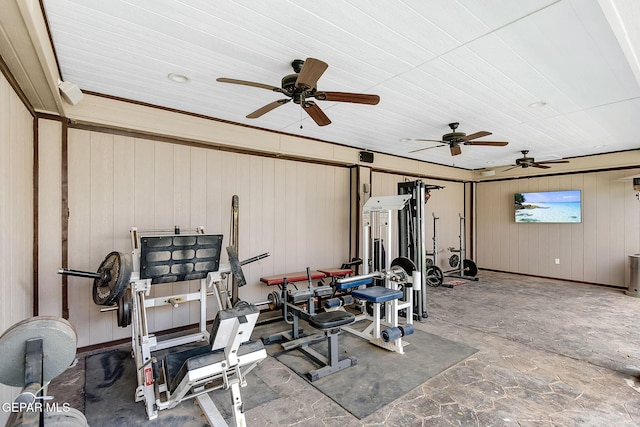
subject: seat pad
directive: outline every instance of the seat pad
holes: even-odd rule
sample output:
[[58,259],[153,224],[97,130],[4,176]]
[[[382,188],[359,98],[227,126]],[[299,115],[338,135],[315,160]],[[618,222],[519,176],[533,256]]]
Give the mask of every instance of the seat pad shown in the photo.
[[311,326],[317,329],[323,330],[332,329],[352,323],[355,321],[355,315],[351,313],[343,311],[332,311],[328,312],[324,312],[316,314],[310,317],[308,321]]
[[352,291],[352,296],[356,298],[362,299],[367,301],[375,303],[379,303],[401,298],[403,296],[403,292],[400,290],[395,290],[391,289],[381,286],[373,286],[371,287]]

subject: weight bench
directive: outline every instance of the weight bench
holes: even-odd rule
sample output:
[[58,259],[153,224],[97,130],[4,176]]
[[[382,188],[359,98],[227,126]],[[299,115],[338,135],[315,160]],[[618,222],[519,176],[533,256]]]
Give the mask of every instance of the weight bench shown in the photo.
[[[272,286],[282,286],[286,277],[287,283],[292,283],[297,282],[308,281],[309,279],[307,272],[293,272],[295,273],[280,274],[271,276],[261,277],[259,280],[267,285]],[[325,278],[326,274],[320,271],[315,270],[311,270],[310,273],[311,274],[310,279],[313,280],[317,280]]]
[[254,305],[241,302],[234,307],[219,311],[213,323],[209,343],[182,351],[167,354],[161,363],[162,368],[154,371],[163,373],[164,378],[155,378],[159,383],[159,392],[166,394],[167,400],[157,399],[158,409],[171,409],[188,398],[196,398],[211,425],[226,425],[225,421],[209,397],[208,392],[222,388],[231,390],[233,417],[236,425],[245,425],[243,405],[239,388],[247,385],[244,376],[268,356],[261,341],[251,341],[250,337],[259,314],[259,309]]
[[[413,304],[411,287],[407,280],[408,275],[405,271],[394,266],[389,273],[385,273],[386,279],[391,286],[371,286],[359,289],[355,287],[372,284],[374,278],[381,275],[381,273],[372,273],[367,275],[350,277],[338,280],[337,285],[346,288],[353,288],[351,292],[352,297],[361,301],[371,303],[373,307],[372,316],[367,316],[362,305],[363,313],[357,316],[357,320],[369,320],[372,322],[363,330],[358,330],[351,327],[344,327],[345,331],[349,332],[385,349],[403,354],[403,347],[409,345],[400,338],[412,334],[414,330],[411,322],[412,314],[407,315],[408,323],[404,325],[398,325],[398,318],[400,310],[411,310]],[[395,283],[403,281],[410,291],[406,292],[409,297],[408,301],[401,301],[405,294],[403,290],[397,288]],[[386,320],[384,324],[389,327],[382,331],[381,304],[386,304]]]
[[[291,325],[291,332],[286,331],[262,338],[264,345],[283,341],[282,346],[285,351],[298,349],[321,367],[307,373],[307,378],[311,381],[315,381],[326,376],[357,364],[357,359],[350,357],[340,360],[338,348],[338,335],[342,327],[355,322],[355,314],[344,311],[330,311],[317,313],[313,312],[315,293],[311,283],[312,278],[311,269],[307,270],[307,279],[310,285],[307,291],[309,312],[295,304],[295,297],[287,293],[288,278],[282,278],[282,300],[283,320]],[[307,321],[310,326],[323,332],[323,334],[304,335],[299,326],[299,319]],[[328,358],[309,346],[326,338],[328,349]],[[288,320],[290,314],[292,319]]]

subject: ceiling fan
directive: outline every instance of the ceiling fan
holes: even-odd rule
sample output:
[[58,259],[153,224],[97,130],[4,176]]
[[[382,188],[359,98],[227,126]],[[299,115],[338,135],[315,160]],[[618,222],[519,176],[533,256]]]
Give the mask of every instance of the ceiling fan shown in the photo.
[[230,83],[261,88],[284,94],[289,98],[280,99],[266,105],[245,116],[251,119],[260,117],[270,111],[293,100],[294,103],[301,105],[305,112],[320,126],[329,125],[331,121],[314,101],[309,98],[314,98],[321,101],[347,102],[363,104],[376,105],[380,99],[378,95],[341,92],[317,91],[317,82],[328,67],[327,63],[314,58],[308,58],[304,60],[296,59],[291,63],[294,73],[282,77],[281,87],[241,80],[226,78],[217,78],[217,82]]
[[451,128],[452,132],[443,135],[441,140],[423,139],[415,139],[415,141],[422,141],[437,142],[441,144],[436,146],[428,147],[410,151],[412,153],[438,147],[444,144],[449,145],[451,154],[453,156],[461,154],[461,149],[460,144],[467,145],[501,146],[506,146],[509,142],[485,141],[472,141],[472,140],[485,136],[491,135],[491,132],[481,131],[468,135],[462,132],[455,132],[459,125],[458,121],[447,125]]
[[551,160],[538,162],[537,163],[533,157],[527,157],[529,150],[520,150],[524,157],[516,159],[515,164],[510,168],[503,171],[504,172],[511,170],[518,167],[524,168],[533,167],[545,169],[551,168],[546,164],[563,163],[569,163],[569,160]]

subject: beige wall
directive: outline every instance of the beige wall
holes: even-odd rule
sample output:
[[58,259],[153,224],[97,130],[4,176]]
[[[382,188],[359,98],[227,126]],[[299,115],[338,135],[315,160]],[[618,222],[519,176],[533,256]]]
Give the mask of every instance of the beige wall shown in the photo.
[[[491,269],[624,287],[628,286],[628,255],[639,252],[640,240],[640,204],[629,180],[619,180],[640,173],[640,169],[621,170],[585,173],[481,183],[477,184],[477,259],[479,267]],[[550,191],[570,189],[582,190],[583,210],[581,224],[554,224],[514,223],[513,195],[517,192]],[[555,258],[560,258],[560,265],[555,264]]]
[[[1,291],[0,312],[0,331],[4,331],[15,323],[32,315],[33,287],[33,225],[34,221],[33,208],[33,118],[2,74],[0,73],[0,157],[0,229],[2,230],[0,242],[0,287]],[[11,402],[20,389],[0,385],[0,402]],[[4,424],[8,415],[0,411],[0,424]]]
[[[95,271],[108,252],[115,250],[130,253],[129,228],[134,225],[143,230],[172,228],[178,224],[184,229],[203,225],[208,233],[224,234],[223,248],[228,244],[232,195],[238,194],[240,202],[240,259],[266,252],[272,253],[269,258],[243,267],[249,285],[240,289],[240,297],[252,302],[264,301],[272,289],[258,282],[261,276],[304,270],[308,266],[315,268],[338,266],[348,258],[349,168],[314,164],[241,154],[77,129],[69,129],[69,268]],[[91,298],[91,279],[69,278],[70,320],[78,330],[80,347],[127,337],[129,330],[117,327],[115,312],[101,313]],[[197,306],[182,305],[176,309],[162,307],[150,310],[150,330],[157,331],[194,323],[198,320]],[[154,285],[155,296],[179,293],[195,287],[197,283]],[[50,277],[56,279],[53,270]]]

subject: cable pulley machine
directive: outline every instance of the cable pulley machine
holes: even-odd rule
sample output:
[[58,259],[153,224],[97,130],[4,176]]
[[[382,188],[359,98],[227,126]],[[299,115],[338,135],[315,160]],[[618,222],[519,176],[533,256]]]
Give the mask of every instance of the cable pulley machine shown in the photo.
[[416,307],[414,311],[418,318],[428,318],[425,308],[426,304],[426,286],[436,287],[442,285],[443,275],[439,267],[433,263],[428,263],[426,257],[428,252],[426,248],[425,235],[425,225],[424,221],[426,204],[430,196],[430,191],[445,188],[441,186],[426,184],[420,180],[398,183],[398,195],[411,195],[409,202],[398,212],[399,231],[398,235],[399,255],[408,258],[413,261],[422,278],[421,287],[422,291],[420,297],[416,299]]

